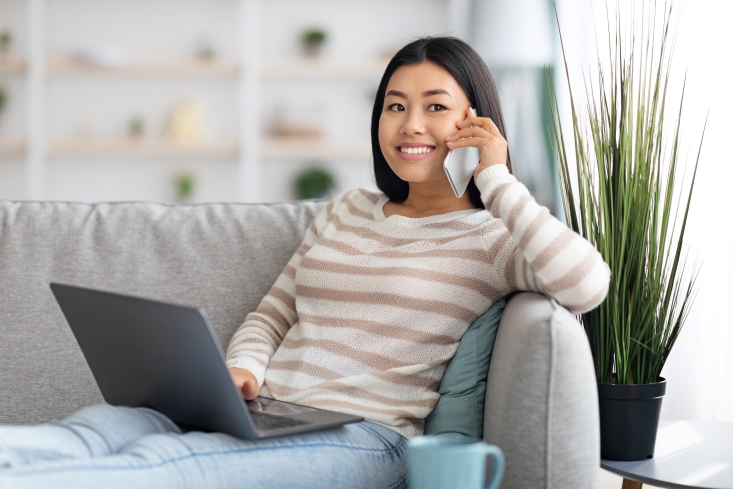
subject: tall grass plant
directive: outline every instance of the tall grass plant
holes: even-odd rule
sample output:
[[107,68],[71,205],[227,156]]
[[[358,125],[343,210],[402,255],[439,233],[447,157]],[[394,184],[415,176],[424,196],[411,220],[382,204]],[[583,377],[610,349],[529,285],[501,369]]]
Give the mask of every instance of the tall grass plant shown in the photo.
[[[681,115],[684,96],[684,83],[678,105],[668,106],[667,94],[674,41],[670,34],[672,6],[665,4],[663,11],[657,12],[657,1],[643,3],[629,30],[624,30],[618,10],[614,27],[607,19],[608,50],[606,59],[599,50],[596,77],[584,76],[584,100],[577,99],[570,78],[564,44],[560,35],[569,93],[572,135],[566,134],[561,122],[557,95],[551,76],[547,76],[548,94],[550,98],[560,185],[567,224],[597,248],[611,269],[611,281],[607,298],[598,308],[582,314],[581,319],[590,342],[598,383],[647,384],[656,382],[687,317],[695,295],[698,266],[687,272],[683,246],[700,154],[699,147],[690,181],[684,185],[679,156]],[[641,30],[636,22],[641,15]]]

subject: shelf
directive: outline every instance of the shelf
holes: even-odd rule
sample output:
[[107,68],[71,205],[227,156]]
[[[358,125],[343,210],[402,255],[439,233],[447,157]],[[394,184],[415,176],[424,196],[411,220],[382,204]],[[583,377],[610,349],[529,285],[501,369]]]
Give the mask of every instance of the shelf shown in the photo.
[[87,140],[83,139],[55,140],[50,140],[47,145],[47,152],[50,157],[116,157],[182,159],[202,158],[221,159],[236,159],[239,154],[238,144],[234,142],[214,142],[191,144],[186,144],[160,140],[138,140],[122,138],[118,139],[105,139]]
[[21,157],[25,155],[26,145],[24,141],[17,139],[0,139],[0,156],[5,158],[10,157]]
[[112,67],[100,66],[87,63],[68,58],[48,58],[46,70],[49,75],[58,76],[146,76],[161,77],[200,77],[229,78],[238,76],[239,70],[238,64],[234,62],[220,61],[205,62],[201,61],[151,61],[129,62]]
[[[201,77],[236,77],[239,73],[239,66],[236,62],[216,61],[211,62],[189,61],[164,61],[130,62],[111,67],[99,66],[76,60],[72,58],[55,57],[47,60],[47,74],[54,76],[151,76],[174,77],[178,76]],[[264,61],[261,67],[261,76],[271,78],[376,78],[381,77],[387,65],[388,60],[339,61],[323,59],[293,58]],[[0,63],[0,73],[3,68]],[[22,62],[20,68],[22,73]]]
[[[211,142],[198,144],[186,144],[160,140],[138,140],[121,138],[111,139],[52,139],[47,142],[46,150],[49,157],[58,158],[89,157],[188,159],[237,159],[239,155],[239,145],[232,141]],[[271,137],[261,140],[261,157],[268,159],[308,159],[317,158],[368,159],[372,153],[369,141],[336,141],[324,139]],[[25,154],[26,144],[20,140],[0,140],[0,157],[19,157]]]
[[20,75],[24,74],[25,70],[25,63],[24,59],[5,56],[0,56],[0,74],[16,75]]
[[357,61],[340,61],[323,59],[293,58],[291,59],[284,59],[264,61],[261,68],[262,76],[272,78],[378,78],[382,76],[389,61],[380,59]]
[[284,159],[293,158],[301,159],[320,158],[368,159],[371,154],[371,146],[369,141],[336,141],[324,139],[304,138],[296,138],[266,138],[261,141],[261,154],[263,158],[280,158]]

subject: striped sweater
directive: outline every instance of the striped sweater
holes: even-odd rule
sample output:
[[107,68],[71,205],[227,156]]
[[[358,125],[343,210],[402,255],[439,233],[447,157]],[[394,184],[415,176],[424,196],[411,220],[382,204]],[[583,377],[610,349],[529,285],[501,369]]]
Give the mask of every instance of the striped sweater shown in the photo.
[[422,434],[425,419],[438,400],[437,388],[447,365],[469,325],[496,301],[514,290],[538,291],[552,297],[573,312],[592,310],[606,295],[610,273],[599,252],[534,201],[527,189],[500,164],[483,169],[476,182],[487,209],[464,210],[422,218],[410,218],[400,215],[384,216],[383,206],[389,199],[380,192],[364,189],[351,190],[333,199],[313,220],[301,245],[256,310],[248,315],[229,343],[227,365],[250,370],[262,386],[261,396],[358,415],[409,437]]

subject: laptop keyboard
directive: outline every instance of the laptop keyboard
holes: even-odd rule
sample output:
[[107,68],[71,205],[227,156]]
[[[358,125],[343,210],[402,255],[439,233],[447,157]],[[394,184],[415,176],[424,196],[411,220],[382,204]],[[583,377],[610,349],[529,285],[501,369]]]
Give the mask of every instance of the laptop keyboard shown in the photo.
[[257,412],[250,412],[255,427],[260,430],[269,430],[289,428],[310,424],[309,422],[288,417]]

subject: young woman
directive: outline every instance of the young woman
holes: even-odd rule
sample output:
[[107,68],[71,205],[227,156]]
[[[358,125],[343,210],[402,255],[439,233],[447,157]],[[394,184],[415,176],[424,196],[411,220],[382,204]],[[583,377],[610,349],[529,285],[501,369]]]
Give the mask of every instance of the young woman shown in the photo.
[[[352,190],[333,199],[309,226],[302,244],[271,289],[232,338],[226,357],[233,379],[247,400],[260,394],[278,399],[363,416],[367,421],[334,430],[252,443],[221,434],[185,432],[157,411],[103,405],[86,408],[63,421],[35,427],[0,427],[0,487],[155,487],[320,487],[389,488],[405,486],[405,439],[422,434],[424,420],[437,402],[437,387],[463,333],[478,316],[500,298],[517,289],[543,292],[574,312],[592,309],[605,298],[610,272],[596,250],[535,202],[525,187],[512,176],[499,99],[487,66],[467,44],[452,37],[421,38],[402,48],[389,63],[378,90],[372,118],[372,145],[376,182],[381,192],[365,189]],[[441,166],[449,150],[468,146],[479,148],[480,160],[466,194],[456,199]]]

